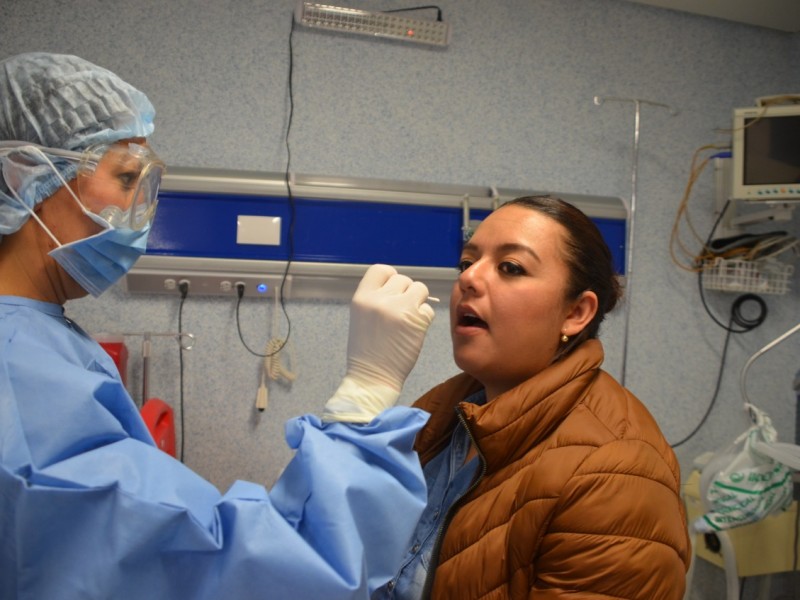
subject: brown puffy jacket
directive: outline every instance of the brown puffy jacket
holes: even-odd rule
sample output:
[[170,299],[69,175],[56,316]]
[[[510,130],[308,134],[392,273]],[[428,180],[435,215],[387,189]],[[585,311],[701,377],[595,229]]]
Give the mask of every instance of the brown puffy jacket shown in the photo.
[[588,340],[565,358],[483,406],[459,402],[481,386],[463,373],[428,391],[415,405],[433,414],[416,439],[423,465],[445,447],[458,420],[462,418],[478,448],[483,467],[473,488],[452,508],[430,566],[436,571],[427,589],[434,600],[561,599],[611,598],[653,600],[682,598],[690,556],[677,460],[650,413],[638,399],[600,368],[604,353],[599,340]]

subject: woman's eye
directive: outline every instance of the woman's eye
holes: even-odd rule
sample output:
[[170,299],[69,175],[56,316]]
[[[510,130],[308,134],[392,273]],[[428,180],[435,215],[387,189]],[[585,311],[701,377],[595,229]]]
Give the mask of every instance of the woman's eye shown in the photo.
[[138,178],[139,174],[134,172],[122,172],[117,175],[117,179],[125,190],[131,190],[135,184]]
[[472,261],[468,260],[461,260],[457,265],[457,269],[459,273],[463,273],[472,263]]
[[521,275],[525,274],[525,270],[520,266],[515,263],[511,262],[502,262],[499,266],[500,271],[506,274],[513,275]]

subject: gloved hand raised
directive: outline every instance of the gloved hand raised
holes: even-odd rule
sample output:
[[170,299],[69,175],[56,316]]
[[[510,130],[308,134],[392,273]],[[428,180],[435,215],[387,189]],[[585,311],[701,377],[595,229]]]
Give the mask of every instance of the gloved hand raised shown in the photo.
[[362,279],[351,301],[346,375],[340,386],[325,406],[322,420],[366,423],[396,402],[406,378],[416,362],[428,328],[434,317],[434,310],[427,304],[428,290],[425,285],[400,274],[391,266],[378,264],[370,267]]

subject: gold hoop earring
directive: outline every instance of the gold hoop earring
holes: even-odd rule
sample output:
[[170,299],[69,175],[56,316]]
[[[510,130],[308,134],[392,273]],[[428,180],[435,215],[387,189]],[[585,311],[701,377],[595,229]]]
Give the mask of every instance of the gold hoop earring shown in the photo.
[[562,343],[566,343],[569,341],[569,337],[565,334],[562,334],[561,338],[560,338]]

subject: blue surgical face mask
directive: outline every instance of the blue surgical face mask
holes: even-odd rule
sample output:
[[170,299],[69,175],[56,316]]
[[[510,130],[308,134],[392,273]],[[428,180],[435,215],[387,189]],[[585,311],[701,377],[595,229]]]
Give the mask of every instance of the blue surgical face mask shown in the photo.
[[[95,297],[99,296],[129,271],[139,257],[144,254],[150,227],[149,222],[144,228],[137,230],[126,228],[108,228],[92,236],[59,246],[48,254],[85,290]],[[102,224],[103,220],[96,217],[95,221]],[[95,215],[86,213],[91,218]]]
[[144,254],[151,225],[149,221],[140,229],[136,230],[126,227],[115,227],[103,218],[87,210],[80,201],[54,166],[53,169],[81,209],[84,215],[103,228],[98,234],[66,244],[62,244],[36,214],[17,194],[15,190],[10,189],[12,194],[40,225],[58,247],[48,253],[84,290],[95,297],[99,296],[129,271],[139,257]]

